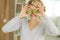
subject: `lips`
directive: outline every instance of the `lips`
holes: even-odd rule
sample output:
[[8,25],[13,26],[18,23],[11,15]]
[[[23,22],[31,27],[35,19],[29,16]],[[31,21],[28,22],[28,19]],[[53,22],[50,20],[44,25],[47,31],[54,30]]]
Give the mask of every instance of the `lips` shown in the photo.
[[36,15],[32,14],[29,16],[36,17]]

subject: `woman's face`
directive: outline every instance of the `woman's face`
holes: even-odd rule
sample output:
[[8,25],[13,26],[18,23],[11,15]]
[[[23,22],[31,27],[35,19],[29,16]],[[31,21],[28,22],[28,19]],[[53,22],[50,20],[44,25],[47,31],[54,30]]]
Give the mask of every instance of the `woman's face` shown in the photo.
[[[44,7],[42,5],[35,4],[35,5],[28,5],[28,9],[27,10],[29,9],[35,10],[36,12],[30,13],[31,18],[36,19],[38,15],[38,16],[41,15],[42,13],[44,13]],[[36,10],[35,9],[36,9]]]

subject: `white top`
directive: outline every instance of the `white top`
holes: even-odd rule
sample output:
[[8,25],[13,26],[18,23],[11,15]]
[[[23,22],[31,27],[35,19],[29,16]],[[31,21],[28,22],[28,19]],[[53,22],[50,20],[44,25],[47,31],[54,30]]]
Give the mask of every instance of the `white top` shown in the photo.
[[5,25],[3,26],[2,31],[6,33],[14,31],[20,29],[21,34],[20,32],[21,36],[21,40],[44,40],[45,36],[45,34],[47,34],[53,36],[59,35],[59,32],[55,25],[46,17],[44,17],[38,25],[31,31],[29,28],[28,24],[28,20],[24,19],[17,18],[19,17],[17,16],[11,20]]

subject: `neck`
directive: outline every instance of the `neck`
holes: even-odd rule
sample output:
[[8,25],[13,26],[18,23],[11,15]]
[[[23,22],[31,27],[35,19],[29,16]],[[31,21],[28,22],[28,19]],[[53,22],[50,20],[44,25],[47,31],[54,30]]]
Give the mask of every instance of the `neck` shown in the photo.
[[29,22],[34,23],[39,22],[38,19],[39,18],[33,19],[31,18],[29,21]]

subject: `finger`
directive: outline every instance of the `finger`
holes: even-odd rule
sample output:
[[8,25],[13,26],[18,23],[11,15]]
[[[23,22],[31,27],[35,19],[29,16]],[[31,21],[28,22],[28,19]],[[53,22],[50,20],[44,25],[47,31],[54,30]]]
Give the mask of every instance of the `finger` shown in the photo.
[[22,9],[21,7],[22,10],[26,9],[26,7],[27,5],[24,6],[22,3]]
[[35,1],[37,2],[33,4],[38,8],[39,8],[43,7],[41,6],[42,4],[37,1]]
[[38,6],[40,7],[40,5],[42,5],[40,2],[36,1]]
[[22,3],[22,5],[22,10],[24,7]]
[[24,6],[22,3],[22,7],[21,11],[26,12],[26,7],[27,5]]
[[25,11],[27,11],[28,7],[28,5],[25,5],[24,8]]
[[27,9],[28,7],[28,5],[26,5],[23,7]]

